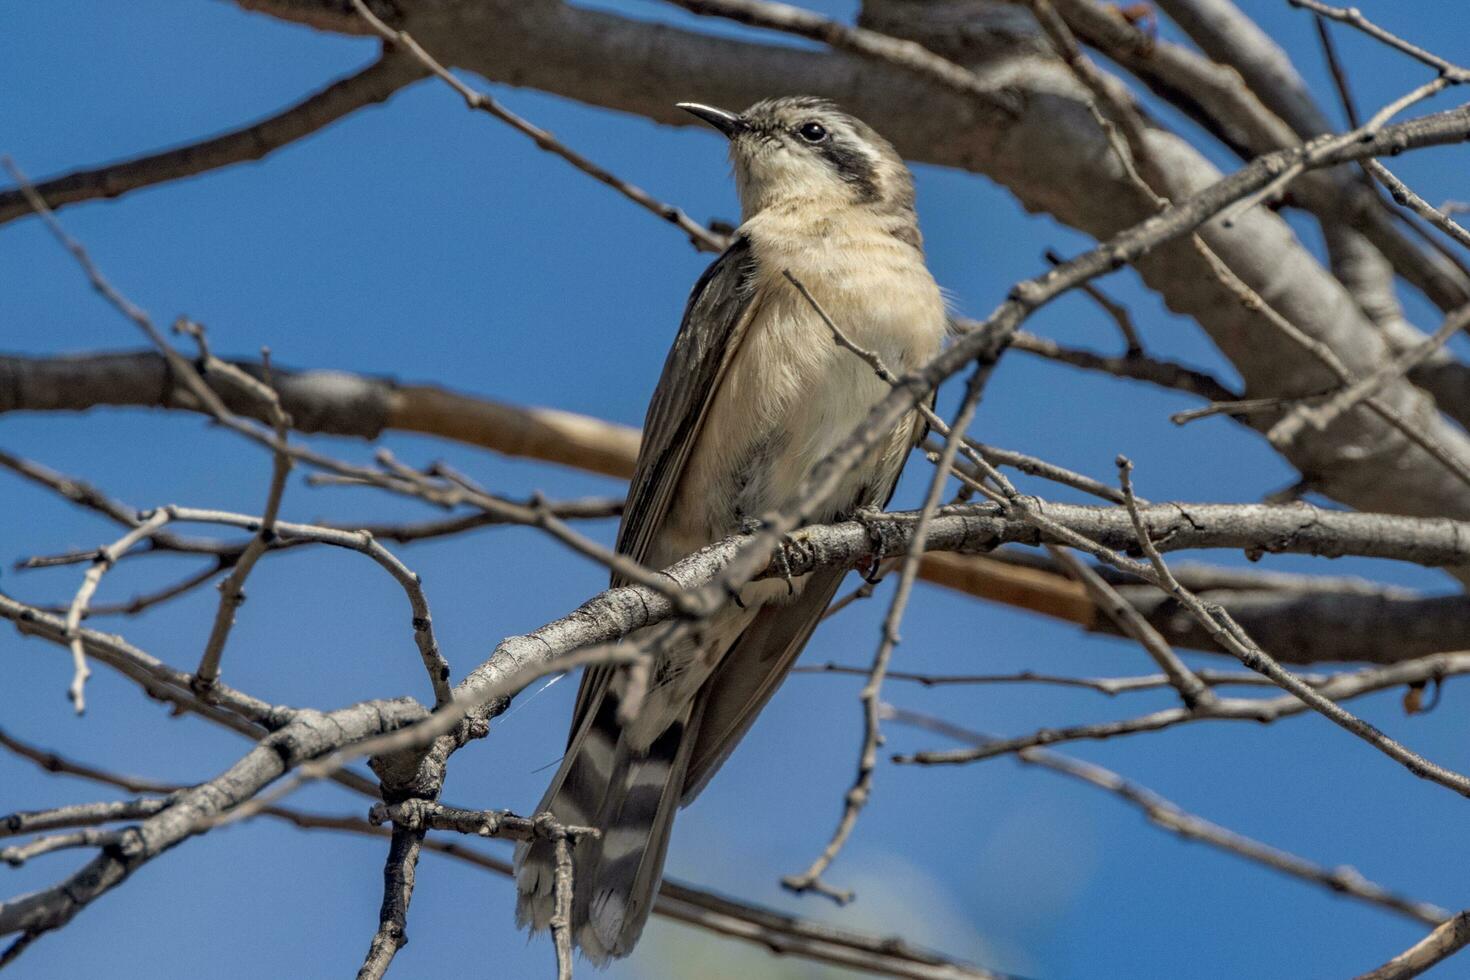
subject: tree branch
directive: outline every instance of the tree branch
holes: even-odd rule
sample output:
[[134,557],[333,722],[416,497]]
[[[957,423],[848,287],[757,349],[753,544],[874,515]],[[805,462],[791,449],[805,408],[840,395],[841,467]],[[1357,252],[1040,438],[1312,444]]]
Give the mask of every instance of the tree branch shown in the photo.
[[[927,980],[1005,980],[998,975],[913,947],[896,936],[871,936],[813,922],[721,896],[666,878],[655,900],[653,913],[783,955],[852,968],[879,975]],[[175,792],[183,787],[155,781],[120,776],[30,745],[0,731],[0,745],[51,772],[63,773],[135,792]],[[282,807],[268,807],[260,813],[305,830],[325,830],[388,839],[393,829],[356,816],[325,816]],[[470,847],[429,837],[424,840],[423,848],[506,878],[513,876],[510,864]],[[378,792],[372,786],[347,787],[376,800]],[[484,811],[464,811],[482,818]]]
[[[1329,868],[1245,836],[1190,813],[1172,801],[1101,766],[1066,755],[1032,747],[1015,753],[1019,763],[1044,768],[1103,789],[1138,809],[1155,825],[1186,840],[1195,840],[1282,873],[1389,910],[1429,925],[1440,925],[1450,916],[1443,908],[1389,890],[1367,880],[1353,868],[1344,866]],[[945,735],[963,743],[983,747],[999,740],[936,718],[903,709],[885,706],[888,719]]]
[[[259,122],[204,141],[95,168],[76,171],[36,183],[36,190],[53,210],[89,200],[117,198],[135,190],[240,163],[260,159],[281,148],[307,136],[364,107],[384,102],[399,90],[428,74],[410,59],[390,56],[378,59],[361,70],[334,83],[285,110]],[[0,190],[0,224],[28,215],[32,211],[20,189]]]
[[1360,975],[1356,980],[1405,980],[1418,976],[1470,944],[1470,911],[1462,911],[1435,929],[1419,942],[1379,967]]
[[19,933],[29,938],[61,928],[96,899],[125,881],[133,872],[168,849],[207,829],[215,818],[254,796],[264,787],[300,763],[369,736],[401,728],[425,717],[423,708],[410,700],[366,702],[328,714],[301,710],[289,724],[265,738],[234,765],[214,779],[180,793],[170,805],[126,831],[121,843],[102,852],[64,881],[51,887],[0,904],[0,935]]

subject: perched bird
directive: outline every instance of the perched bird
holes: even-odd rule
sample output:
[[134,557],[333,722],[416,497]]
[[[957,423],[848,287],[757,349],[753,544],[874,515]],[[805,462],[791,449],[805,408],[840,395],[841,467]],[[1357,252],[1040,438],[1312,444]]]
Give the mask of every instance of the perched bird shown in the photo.
[[[799,486],[816,465],[863,421],[889,388],[863,360],[839,346],[812,306],[783,274],[789,270],[855,344],[876,352],[895,375],[916,368],[938,353],[948,325],[945,303],[924,261],[911,174],[892,146],[868,126],[822,98],[786,97],[759,102],[740,114],[694,103],[680,105],[727,136],[744,219],[730,245],[696,283],[647,413],[641,448],[618,535],[617,549],[651,569],[663,568],[793,502]],[[675,812],[701,792],[782,681],[831,600],[844,572],[824,569],[791,584],[779,579],[753,583],[700,629],[654,649],[648,692],[635,716],[620,719],[621,675],[610,667],[588,669],[578,695],[565,757],[540,806],[564,824],[597,827],[600,838],[584,838],[574,849],[573,939],[594,964],[629,954],[642,931],[658,887]],[[914,413],[891,432],[812,516],[822,523],[886,503],[922,426]],[[549,842],[522,844],[517,854],[518,922],[545,929],[553,914],[554,852]]]

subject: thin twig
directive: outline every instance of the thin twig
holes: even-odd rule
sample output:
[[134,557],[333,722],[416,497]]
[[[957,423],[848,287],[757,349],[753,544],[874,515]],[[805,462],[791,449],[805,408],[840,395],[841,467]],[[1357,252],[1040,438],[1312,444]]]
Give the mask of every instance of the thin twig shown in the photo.
[[0,816],[0,838],[66,828],[95,826],[107,823],[143,819],[154,815],[171,806],[172,798],[141,797],[131,800],[67,805],[39,811],[21,811]]
[[667,0],[697,15],[722,17],[743,24],[809,38],[832,47],[896,66],[932,81],[945,88],[971,97],[984,107],[1014,115],[1018,110],[1009,94],[961,65],[943,58],[916,42],[893,37],[865,28],[851,26],[799,7],[762,0]]
[[[1357,871],[1347,866],[1326,867],[1235,832],[1190,813],[1164,797],[1101,766],[1073,757],[1033,747],[1016,753],[1017,760],[1077,779],[1109,792],[1143,812],[1152,823],[1187,840],[1196,840],[1269,868],[1432,925],[1444,922],[1450,913],[1440,907],[1393,892],[1363,878]],[[971,745],[984,746],[996,740],[945,721],[908,710],[885,706],[888,719],[942,734]]]
[[468,86],[435,59],[406,32],[394,30],[377,17],[362,0],[351,0],[354,9],[384,40],[403,49],[461,96],[469,108],[484,112],[504,122],[533,141],[538,148],[556,155],[574,167],[613,189],[635,203],[685,232],[698,250],[709,252],[722,252],[728,243],[728,239],[693,220],[679,208],[656,199],[640,188],[627,182],[561,142],[553,135],[503,107],[492,98]]
[[1180,364],[1143,355],[1112,356],[1060,345],[1051,340],[1019,330],[1011,344],[1015,350],[1090,371],[1106,373],[1122,379],[1142,381],[1161,387],[1216,401],[1236,400],[1240,395],[1212,375]]
[[1398,178],[1378,160],[1363,160],[1364,168],[1387,189],[1397,204],[1408,207],[1463,246],[1470,247],[1470,232],[1451,217],[1447,211],[1435,208]]
[[1340,135],[1326,135],[1306,142],[1302,146],[1296,158],[1267,183],[1238,200],[1222,212],[1219,221],[1226,228],[1232,227],[1240,216],[1250,209],[1284,191],[1290,183],[1306,171],[1309,155],[1357,143],[1372,143],[1386,124],[1394,117],[1412,106],[1437,94],[1453,84],[1448,77],[1442,75],[1389,102],[1361,126]]
[[114,566],[119,557],[139,542],[145,540],[172,519],[166,509],[159,509],[144,518],[140,524],[109,545],[104,547],[97,552],[66,612],[65,629],[72,655],[74,672],[68,691],[68,697],[79,715],[85,712],[85,683],[90,675],[80,631],[80,623],[103,575]]
[[[380,103],[427,73],[410,59],[391,57],[379,58],[363,68],[334,81],[291,106],[265,119],[195,143],[83,170],[74,171],[41,181],[35,188],[53,209],[96,199],[114,199],[143,188],[263,158],[363,108]],[[25,196],[15,189],[0,190],[0,223],[11,221],[33,211]]]
[[[889,670],[885,677],[890,680],[914,682],[924,687],[936,687],[960,685],[993,685],[1026,684],[1052,685],[1093,691],[1113,697],[1119,694],[1160,689],[1174,686],[1167,674],[1114,677],[1078,677],[1051,675],[1032,671],[998,674],[944,675]],[[1269,679],[1250,672],[1203,669],[1194,672],[1201,682],[1210,686],[1238,685],[1256,687],[1276,687]],[[869,668],[829,662],[815,665],[800,665],[792,669],[794,674],[831,674],[853,676],[866,676]],[[1330,680],[1329,675],[1301,675],[1309,683],[1320,685]]]
[[1307,425],[1320,432],[1345,413],[1374,395],[1390,382],[1402,377],[1442,347],[1452,336],[1470,325],[1470,305],[1450,314],[1435,333],[1416,346],[1405,351],[1375,371],[1345,386],[1320,404],[1302,403],[1274,425],[1268,433],[1268,438],[1274,445],[1292,442]]
[[[1111,298],[1100,288],[1092,284],[1086,284],[1079,288],[1114,321],[1125,343],[1125,357],[1137,357],[1143,355],[1143,345],[1127,307]],[[1064,260],[1055,250],[1048,248],[1044,253],[1044,258],[1054,266],[1061,264]]]
[[[1306,712],[1309,705],[1292,693],[1269,699],[1239,698],[1219,698],[1211,705],[1194,709],[1170,708],[1122,720],[1040,729],[1030,734],[996,741],[981,748],[951,751],[925,751],[895,756],[893,762],[928,765],[975,762],[1031,748],[1085,740],[1100,740],[1150,732],[1203,721],[1247,721],[1265,724]],[[1337,702],[1382,690],[1470,673],[1470,654],[1441,654],[1379,668],[1337,674],[1313,686],[1321,697]]]
[[1379,967],[1360,975],[1356,980],[1405,980],[1418,976],[1470,944],[1470,910],[1462,911],[1446,922],[1437,927],[1420,941]]
[[[972,374],[959,410],[951,426],[917,521],[913,537],[900,569],[898,585],[882,626],[881,639],[870,669],[868,680],[859,695],[864,721],[864,734],[856,779],[845,796],[843,814],[826,848],[803,872],[782,879],[783,887],[800,894],[810,890],[828,896],[841,905],[851,900],[853,893],[832,887],[822,880],[822,875],[836,857],[851,834],[860,813],[869,799],[879,750],[883,742],[880,714],[881,686],[894,650],[900,642],[899,629],[915,580],[929,525],[937,507],[964,433],[970,425],[990,370],[982,364]],[[802,290],[816,309],[821,308]]]
[[1360,117],[1355,100],[1352,94],[1345,68],[1340,58],[1327,21],[1319,14],[1313,18],[1314,23],[1324,55],[1349,127],[1355,129],[1360,126]]
[[1470,71],[1446,60],[1384,29],[1366,18],[1356,7],[1340,8],[1331,6],[1318,0],[1286,0],[1293,6],[1307,9],[1322,17],[1347,24],[1431,67],[1456,85],[1470,80]]
[[88,847],[108,847],[116,845],[124,838],[122,832],[86,828],[82,830],[68,833],[40,836],[24,844],[0,848],[0,861],[15,867],[20,867],[30,859],[60,850]]
[[[276,535],[275,526],[293,460],[286,450],[291,426],[291,421],[270,381],[270,362],[268,350],[262,350],[262,359],[265,366],[265,381],[259,381],[232,365],[215,358],[209,348],[203,326],[180,317],[174,330],[192,335],[198,344],[204,371],[223,375],[251,393],[264,407],[272,421],[277,443],[282,447],[272,452],[272,472],[259,529],[240,555],[230,573],[219,586],[220,596],[211,630],[194,676],[203,694],[219,679],[221,658],[239,606],[244,600],[244,584],[258,560],[269,548]],[[441,686],[447,697],[447,683],[435,688],[437,694]]]
[[[1076,557],[1070,550],[1049,544],[1046,549],[1085,588],[1101,610],[1115,623],[1122,632],[1138,642],[1163,671],[1187,708],[1191,708],[1214,697],[1202,680],[1182,662],[1165,640],[1138,610],[1124,598],[1090,566]],[[1147,540],[1147,534],[1140,526],[1141,540]]]

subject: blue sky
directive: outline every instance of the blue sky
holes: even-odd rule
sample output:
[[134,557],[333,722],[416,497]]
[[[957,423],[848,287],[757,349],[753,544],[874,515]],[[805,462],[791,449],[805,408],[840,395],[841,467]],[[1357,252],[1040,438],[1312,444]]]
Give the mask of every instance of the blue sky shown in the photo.
[[[207,325],[217,351],[248,356],[267,344],[281,364],[382,374],[638,424],[689,287],[707,262],[679,234],[429,83],[423,83],[265,160],[62,212],[112,281],[163,324],[184,313]],[[853,769],[860,734],[856,678],[797,676],[789,681],[731,762],[676,827],[669,873],[742,897],[855,927],[894,932],[995,968],[1041,977],[1337,977],[1364,969],[1414,940],[1422,927],[1167,836],[1106,794],[1004,761],[937,770],[883,766],[872,803],[829,879],[860,893],[848,909],[782,894],[778,877],[800,870],[825,843]],[[201,137],[274,111],[372,59],[376,47],[244,13],[228,2],[55,3],[10,9],[0,54],[0,147],[36,178]],[[16,976],[341,976],[357,969],[376,919],[383,845],[254,822],[213,832],[159,859],[18,961]],[[1315,715],[1267,727],[1204,726],[1073,749],[1148,785],[1204,816],[1326,864],[1351,863],[1369,877],[1454,909],[1466,904],[1462,800],[1425,784]],[[1188,400],[1013,356],[998,370],[974,428],[984,438],[1109,479],[1117,452],[1135,459],[1140,492],[1153,499],[1254,501],[1294,474],[1261,440],[1219,419],[1178,430],[1166,418]],[[370,697],[427,694],[396,586],[361,557],[318,550],[270,558],[257,569],[224,663],[227,681],[264,699],[328,708]],[[194,418],[139,410],[0,418],[0,447],[93,481],[126,502],[260,509],[269,469],[265,456]],[[104,669],[93,678],[86,718],[74,718],[63,696],[70,670],[65,650],[0,631],[0,727],[83,760],[158,779],[207,779],[236,759],[246,743],[203,722],[174,718]],[[602,588],[606,574],[527,530],[499,529],[400,552],[425,579],[441,641],[458,673],[484,658],[497,640],[557,617]],[[1089,242],[1047,218],[1023,214],[1004,190],[978,175],[919,168],[919,205],[933,270],[963,314],[984,315],[1015,280],[1037,273],[1046,247],[1073,254]],[[1140,649],[926,587],[917,591],[894,667],[939,672],[1033,669],[1091,675],[1149,671]],[[505,102],[617,172],[703,219],[737,214],[722,147],[711,132],[672,129],[527,91],[496,89]],[[514,931],[508,883],[431,855],[423,860],[399,977],[455,969],[498,978],[549,975],[551,947]],[[34,219],[0,227],[0,349],[37,355],[141,346],[136,329],[103,303]],[[575,685],[568,680],[518,704],[486,740],[457,755],[445,798],[467,806],[531,809],[559,752]],[[0,588],[23,599],[54,602],[76,589],[76,569],[15,573],[14,558],[110,541],[114,528],[0,473]],[[890,700],[994,733],[1133,715],[1169,701],[1017,687],[931,690],[890,685]],[[814,976],[835,975],[658,921],[618,976]],[[443,457],[500,492],[561,497],[622,492],[614,481],[397,435],[384,443],[416,466]],[[1364,715],[1446,766],[1470,768],[1463,701],[1452,684],[1436,713],[1404,719],[1393,692],[1355,703]],[[1193,322],[1173,316],[1125,270],[1105,284],[1132,308],[1150,350],[1232,376]],[[106,624],[169,663],[192,667],[207,633],[212,593],[201,593],[140,619]],[[308,488],[297,476],[286,495],[286,517],[382,520],[426,515],[368,490]],[[108,792],[0,756],[0,811],[103,798]],[[1365,11],[1462,61],[1467,13],[1449,2],[1401,8],[1379,0]],[[1413,64],[1344,35],[1361,104],[1376,106],[1427,77]],[[818,631],[806,660],[867,662],[883,601],[852,608]],[[1031,329],[1069,343],[1116,350],[1114,327],[1082,298],[1065,298],[1035,317]],[[1330,102],[1311,23],[1283,2],[1246,2]],[[1394,168],[1432,202],[1464,194],[1465,150],[1436,150],[1399,159]],[[1281,557],[1273,568],[1365,575],[1439,592],[1451,587],[1441,575],[1389,564]],[[193,567],[150,556],[106,577],[100,601],[123,599]],[[6,895],[48,885],[81,859],[68,852],[0,873]],[[739,30],[632,0],[598,6],[709,30]],[[298,800],[320,811],[362,812],[360,799],[319,787]],[[323,449],[362,461],[372,449],[348,440],[320,440]],[[890,750],[941,744],[894,726]],[[914,466],[895,505],[916,504],[923,471]],[[1438,317],[1410,296],[1412,318],[1430,328]],[[1295,220],[1306,243],[1321,251],[1315,227]],[[818,5],[847,17],[854,4]]]

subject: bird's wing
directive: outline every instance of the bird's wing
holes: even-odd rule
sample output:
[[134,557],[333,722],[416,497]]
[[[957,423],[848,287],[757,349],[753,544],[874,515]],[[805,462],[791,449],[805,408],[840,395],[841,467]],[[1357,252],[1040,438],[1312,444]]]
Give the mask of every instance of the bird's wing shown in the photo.
[[704,696],[696,743],[689,757],[680,804],[687,805],[704,787],[733,750],[784,679],[813,632],[848,569],[842,568],[818,570],[806,578],[801,594],[788,604],[765,604],[722,659],[702,689]]
[[[693,446],[725,372],[740,343],[754,307],[750,283],[755,263],[748,239],[738,238],[700,277],[690,295],[682,321],[648,409],[639,456],[627,496],[617,540],[617,551],[642,562],[663,524]],[[611,671],[604,666],[585,671],[571,725],[573,737],[590,709],[598,701]],[[612,586],[627,584],[614,572]]]
[[[810,573],[799,596],[789,603],[764,605],[733,645],[703,687],[705,702],[697,708],[702,720],[697,730],[697,742],[689,757],[680,805],[688,805],[700,792],[731,753],[783,681],[822,617],[848,569],[829,568]],[[893,456],[887,470],[870,490],[870,498],[853,501],[853,506],[875,505],[885,509],[891,500],[908,453],[928,428],[916,413],[901,451]]]

